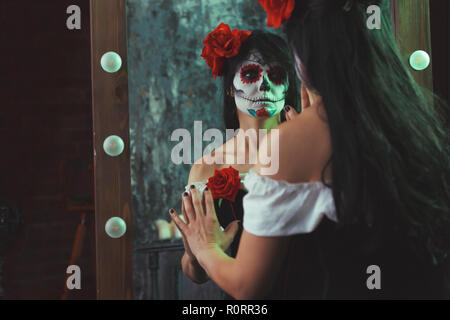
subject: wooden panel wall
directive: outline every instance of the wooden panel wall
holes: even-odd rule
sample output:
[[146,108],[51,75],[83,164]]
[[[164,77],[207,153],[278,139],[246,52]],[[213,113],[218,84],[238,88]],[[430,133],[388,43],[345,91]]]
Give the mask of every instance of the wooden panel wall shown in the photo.
[[449,101],[449,75],[450,71],[449,69],[450,65],[449,61],[450,57],[449,47],[450,35],[449,31],[450,27],[449,21],[450,9],[450,5],[448,0],[430,0],[430,12],[431,40],[433,53],[432,57],[434,65],[433,72],[433,85],[435,93],[445,100]]
[[[92,61],[92,101],[94,129],[95,198],[97,266],[97,299],[131,299],[133,274],[132,261],[132,223],[130,205],[131,198],[129,128],[128,92],[126,4],[126,0],[91,0],[91,39]],[[122,67],[117,73],[107,73],[101,68],[100,61],[103,54],[112,50],[122,57]],[[105,224],[108,219],[115,216],[123,219],[127,225],[127,233],[119,239],[110,238],[105,231]],[[116,135],[121,137],[125,145],[124,153],[116,157],[108,156],[103,149],[103,142],[109,135]]]
[[[417,50],[424,50],[432,57],[430,29],[430,15],[429,0],[392,0],[392,6],[394,14],[396,35],[404,61],[409,65],[409,58],[412,53]],[[425,70],[421,71],[417,71],[410,69],[417,83],[426,88],[433,91],[433,58],[430,66]]]

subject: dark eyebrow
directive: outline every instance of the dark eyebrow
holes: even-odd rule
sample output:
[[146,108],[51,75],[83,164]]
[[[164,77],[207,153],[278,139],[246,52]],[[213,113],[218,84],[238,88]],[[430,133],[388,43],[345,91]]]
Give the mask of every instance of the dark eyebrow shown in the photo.
[[[282,68],[284,70],[285,68],[280,63],[276,62],[272,62],[267,64],[263,61],[259,60],[254,60],[248,59],[244,61],[247,62],[245,63],[250,62],[257,63],[261,65],[262,66],[267,65],[270,67],[268,68],[278,67]],[[241,69],[243,65],[244,67],[244,62],[243,62],[240,67]]]
[[245,61],[251,62],[255,62],[261,65],[264,65],[263,61],[258,60],[254,60],[248,59]]
[[[280,62],[274,61],[270,61],[272,62],[266,63],[266,62],[262,56],[259,60],[258,58],[254,59],[250,59],[250,57],[249,56],[246,60],[246,61],[251,62],[255,62],[261,65],[262,66],[267,65],[271,68],[274,67],[280,67],[284,69],[285,69]],[[241,65],[242,67],[242,64]]]
[[252,55],[249,55],[246,60],[249,61],[255,62],[260,64],[263,65],[265,64],[264,58],[262,57],[261,56],[259,60],[257,56],[256,59],[250,59],[250,56]]

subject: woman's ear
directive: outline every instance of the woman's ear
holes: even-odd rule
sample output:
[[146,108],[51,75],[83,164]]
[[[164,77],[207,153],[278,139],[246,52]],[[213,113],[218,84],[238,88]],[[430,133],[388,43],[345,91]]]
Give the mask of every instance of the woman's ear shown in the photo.
[[302,109],[304,109],[309,107],[312,105],[313,105],[317,98],[316,94],[312,91],[307,88],[303,83],[301,86],[301,93]]
[[302,108],[303,110],[311,106],[312,104],[312,102],[310,98],[310,94],[309,91],[303,83],[301,85],[301,100]]

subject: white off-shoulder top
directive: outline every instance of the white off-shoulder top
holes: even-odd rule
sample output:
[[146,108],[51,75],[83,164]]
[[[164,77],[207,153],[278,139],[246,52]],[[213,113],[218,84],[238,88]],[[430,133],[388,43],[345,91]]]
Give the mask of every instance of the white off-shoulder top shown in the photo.
[[331,188],[328,187],[321,182],[290,183],[285,181],[278,181],[258,174],[252,169],[250,169],[243,183],[248,192],[243,199],[243,207],[244,211],[243,226],[246,231],[258,236],[284,236],[308,233],[312,232],[319,224],[325,216],[334,222],[338,222]]
[[[189,193],[190,187],[191,185],[195,185],[196,189],[199,191],[200,195],[202,195],[205,188],[206,188],[206,183],[209,181],[207,180],[203,181],[192,182],[192,183],[185,186],[185,191]],[[239,177],[241,178],[241,182],[242,184],[245,180],[246,175],[247,177],[247,173],[239,173]]]

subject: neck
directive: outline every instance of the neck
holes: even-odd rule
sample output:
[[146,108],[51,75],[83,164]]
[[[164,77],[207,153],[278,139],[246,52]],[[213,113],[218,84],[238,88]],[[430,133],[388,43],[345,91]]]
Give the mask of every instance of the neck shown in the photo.
[[240,129],[244,130],[253,129],[257,131],[260,129],[265,129],[268,131],[278,126],[281,122],[280,118],[280,114],[275,115],[271,117],[255,117],[246,114],[239,110],[238,110],[238,116],[240,127]]
[[[255,130],[257,138],[256,147],[259,148],[260,138],[259,133],[259,129],[266,129],[267,132],[274,128],[278,126],[281,122],[280,114],[277,114],[271,117],[255,117],[246,114],[239,110],[238,110],[238,116],[240,127],[239,125],[240,130],[240,134],[244,134],[247,130],[251,129]],[[247,150],[248,145],[244,146]],[[248,140],[246,144],[250,142],[248,142]]]

